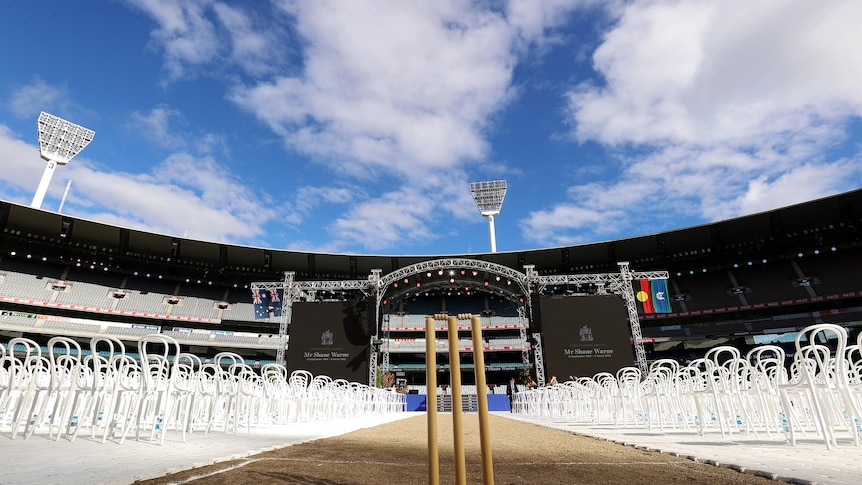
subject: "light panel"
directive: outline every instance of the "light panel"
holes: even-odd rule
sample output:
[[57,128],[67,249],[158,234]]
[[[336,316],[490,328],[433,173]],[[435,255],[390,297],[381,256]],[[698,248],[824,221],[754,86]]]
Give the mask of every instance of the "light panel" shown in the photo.
[[66,164],[93,140],[95,132],[45,112],[41,112],[37,122],[37,127],[41,158],[49,161],[53,161],[59,164]]
[[497,181],[476,182],[470,183],[470,190],[473,198],[480,212],[484,216],[499,215],[506,192],[507,184],[506,180],[495,180]]

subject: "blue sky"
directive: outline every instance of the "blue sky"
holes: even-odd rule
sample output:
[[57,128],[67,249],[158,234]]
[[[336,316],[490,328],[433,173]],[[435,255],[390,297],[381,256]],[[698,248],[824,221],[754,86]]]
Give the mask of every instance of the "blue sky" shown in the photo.
[[754,213],[862,187],[862,88],[862,2],[721,0],[717,1],[331,1],[90,0],[4,2],[0,14],[0,198],[29,205],[43,171],[34,125],[41,110],[95,130],[95,139],[71,164],[57,169],[42,208],[56,212],[68,180],[73,182],[62,212],[92,220],[190,238],[283,249],[390,255],[458,254],[489,251],[488,230],[469,194],[469,182],[506,179],[509,189],[496,224],[498,252],[576,244],[653,233]]

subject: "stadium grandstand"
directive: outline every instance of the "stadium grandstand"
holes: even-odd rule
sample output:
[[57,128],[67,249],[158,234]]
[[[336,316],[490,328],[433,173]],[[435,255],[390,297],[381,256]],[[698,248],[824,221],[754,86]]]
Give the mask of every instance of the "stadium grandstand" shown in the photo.
[[[360,326],[369,380],[380,370],[392,372],[410,385],[424,385],[424,317],[429,314],[482,314],[489,383],[502,386],[515,371],[544,377],[541,347],[541,316],[529,306],[539,296],[563,298],[601,293],[597,285],[574,283],[534,286],[513,284],[519,275],[597,275],[618,273],[626,261],[634,272],[666,271],[671,312],[652,313],[638,305],[638,323],[647,362],[668,357],[683,362],[701,357],[711,347],[727,343],[743,350],[766,342],[791,347],[796,331],[815,323],[839,323],[855,336],[862,320],[862,189],[780,209],[694,227],[624,239],[561,247],[484,254],[424,256],[325,254],[207,242],[113,226],[8,202],[0,203],[0,342],[22,336],[44,344],[57,334],[80,340],[84,348],[93,336],[107,335],[123,340],[132,350],[140,337],[155,332],[175,338],[184,351],[208,360],[222,352],[235,352],[257,367],[275,362],[291,339],[290,315],[279,316],[270,305],[265,315],[256,313],[251,290],[283,282],[288,274],[294,283],[314,282],[310,291],[295,296],[296,305],[315,301],[365,306],[353,324]],[[398,274],[377,296],[361,283]],[[459,274],[456,266],[431,270],[435,261],[462,264]],[[458,347],[470,350],[468,328]],[[467,370],[472,364],[469,359],[460,363]]]

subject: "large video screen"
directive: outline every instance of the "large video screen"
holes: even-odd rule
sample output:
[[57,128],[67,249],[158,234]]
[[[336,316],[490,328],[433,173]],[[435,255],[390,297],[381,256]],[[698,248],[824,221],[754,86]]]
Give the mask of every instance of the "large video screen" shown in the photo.
[[584,376],[591,377],[599,372],[615,373],[619,368],[634,365],[634,355],[624,300],[617,295],[575,297],[553,296],[539,298],[541,320],[543,353],[546,370],[546,380],[555,375],[560,382],[567,380],[569,376],[579,377]]
[[297,302],[292,305],[292,316],[289,331],[289,342],[286,354],[287,366],[290,372],[300,369],[309,371],[314,375],[324,375],[364,383],[368,381],[369,307],[367,300],[344,302]]

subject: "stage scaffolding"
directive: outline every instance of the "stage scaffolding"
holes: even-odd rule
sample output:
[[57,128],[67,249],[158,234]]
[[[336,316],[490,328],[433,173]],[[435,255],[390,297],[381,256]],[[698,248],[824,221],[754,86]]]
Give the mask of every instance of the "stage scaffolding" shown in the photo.
[[[321,292],[360,292],[366,297],[375,296],[375,303],[373,314],[374,332],[369,341],[370,355],[368,384],[375,385],[378,366],[385,372],[389,369],[388,347],[383,344],[377,322],[381,321],[382,303],[390,287],[401,280],[432,271],[473,271],[496,275],[506,280],[506,297],[518,301],[518,296],[523,297],[523,304],[517,307],[521,320],[532,317],[532,302],[531,295],[541,293],[547,286],[572,285],[593,285],[598,295],[615,294],[621,296],[626,304],[637,365],[645,374],[648,369],[632,281],[643,279],[668,279],[668,271],[655,271],[637,272],[631,270],[628,262],[618,262],[619,273],[555,275],[539,275],[534,265],[524,265],[524,272],[491,262],[465,258],[446,258],[425,261],[404,267],[383,276],[381,269],[373,269],[366,279],[331,281],[296,281],[294,272],[285,272],[284,280],[276,282],[251,282],[251,290],[283,289],[283,295],[281,316],[273,317],[279,324],[279,346],[276,357],[277,364],[285,365],[285,351],[288,344],[288,331],[291,319],[293,302],[302,301],[319,301]],[[544,384],[544,366],[541,351],[541,334],[530,332],[531,347],[539,385]],[[520,334],[522,339],[527,340],[527,330],[522,328]],[[378,365],[378,353],[383,361]]]

